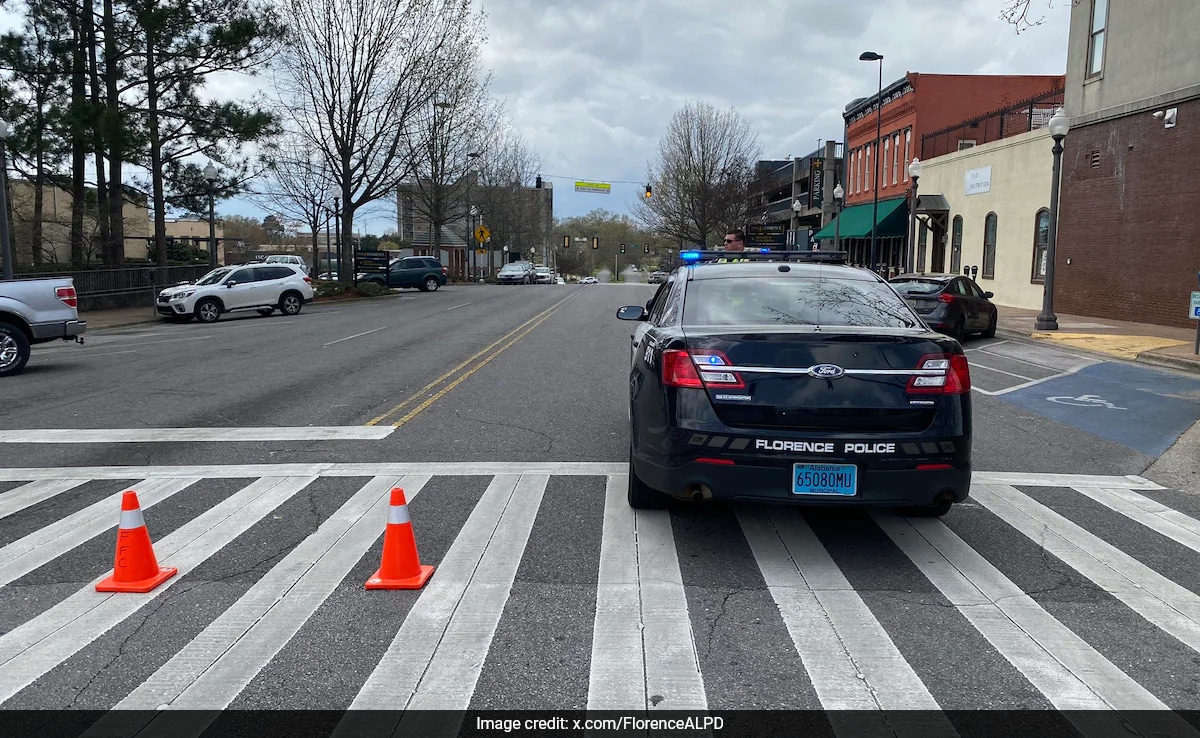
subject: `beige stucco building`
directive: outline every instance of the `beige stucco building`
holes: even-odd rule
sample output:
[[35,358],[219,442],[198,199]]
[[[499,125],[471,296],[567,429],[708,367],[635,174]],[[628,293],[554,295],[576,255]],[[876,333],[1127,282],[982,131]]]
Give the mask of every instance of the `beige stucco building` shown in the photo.
[[[944,271],[962,274],[964,268],[978,267],[977,282],[983,290],[994,292],[993,302],[1003,306],[1041,309],[1052,168],[1051,141],[1046,127],[925,161],[919,182],[920,211],[927,211],[935,201],[946,209],[925,218],[941,221],[918,238],[917,271]],[[929,253],[921,246],[928,241]]]
[[[50,266],[69,264],[71,259],[70,241],[72,197],[69,191],[54,186],[43,186],[41,243],[33,244],[33,229],[35,190],[33,183],[27,180],[15,179],[10,181],[11,212],[16,264],[33,264],[35,248],[39,250],[40,263]],[[140,256],[150,231],[148,225],[148,211],[145,205],[126,201],[124,208],[124,228],[126,256]],[[101,259],[102,247],[99,228],[95,215],[94,205],[90,204],[84,215],[84,245],[86,261],[97,264]]]

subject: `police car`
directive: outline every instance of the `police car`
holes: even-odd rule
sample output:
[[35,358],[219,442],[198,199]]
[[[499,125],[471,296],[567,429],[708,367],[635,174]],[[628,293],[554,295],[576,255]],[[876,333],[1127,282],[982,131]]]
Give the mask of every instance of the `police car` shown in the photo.
[[616,317],[639,323],[632,335],[629,406],[631,431],[628,501],[633,508],[663,508],[672,498],[695,501],[743,499],[832,506],[863,505],[905,508],[908,514],[941,516],[968,496],[971,478],[971,406],[969,366],[958,341],[932,331],[886,281],[870,271],[846,265],[845,252],[773,252],[765,250],[745,252],[682,251],[683,265],[675,270],[646,305],[621,307]]

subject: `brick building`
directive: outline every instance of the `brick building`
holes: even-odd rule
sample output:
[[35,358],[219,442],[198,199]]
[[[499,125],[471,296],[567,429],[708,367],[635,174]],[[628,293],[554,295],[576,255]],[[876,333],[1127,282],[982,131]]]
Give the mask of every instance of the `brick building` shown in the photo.
[[1195,32],[1200,28],[1200,2],[1143,2],[1139,0],[1083,0],[1072,8],[1065,111],[1071,118],[1071,128],[1064,142],[1059,222],[1055,263],[1055,312],[1184,327],[1195,325],[1186,315],[1190,291],[1199,289],[1200,249],[1200,179],[1194,174],[1200,159],[1200,55],[1196,54]]
[[[965,121],[984,117],[1020,102],[1061,94],[1065,79],[1060,75],[956,75],[909,73],[884,88],[882,94],[852,101],[843,112],[846,129],[846,171],[842,182],[846,193],[840,226],[830,223],[813,237],[825,241],[838,236],[855,263],[866,264],[871,231],[874,196],[874,168],[879,155],[879,217],[875,227],[879,242],[881,264],[896,266],[903,263],[902,256],[907,237],[909,177],[906,164],[921,154],[924,139],[926,147],[944,146],[948,136],[957,136],[952,151],[1010,136],[1012,131],[962,127]],[[882,118],[881,135],[877,137],[877,116]]]

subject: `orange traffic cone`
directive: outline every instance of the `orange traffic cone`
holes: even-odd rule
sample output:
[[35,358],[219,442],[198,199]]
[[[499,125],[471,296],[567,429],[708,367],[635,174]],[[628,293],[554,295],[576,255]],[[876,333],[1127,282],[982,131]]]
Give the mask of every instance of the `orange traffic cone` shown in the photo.
[[369,578],[365,585],[367,590],[418,589],[423,587],[434,571],[434,567],[420,564],[410,517],[403,490],[395,487],[391,492],[388,521],[385,533],[381,567]]
[[113,573],[96,585],[96,590],[102,592],[122,592],[147,593],[178,572],[176,567],[159,567],[144,520],[136,492],[130,490],[123,493]]

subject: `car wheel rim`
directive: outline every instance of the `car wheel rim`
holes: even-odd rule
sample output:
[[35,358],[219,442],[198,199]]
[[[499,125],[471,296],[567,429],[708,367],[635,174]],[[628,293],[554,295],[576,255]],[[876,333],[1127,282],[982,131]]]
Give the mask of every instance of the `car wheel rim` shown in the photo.
[[285,298],[284,307],[287,312],[291,313],[295,313],[298,309],[298,300],[294,296],[290,296]]
[[426,288],[431,291],[437,289],[437,284],[436,280],[430,279],[426,281]]
[[17,362],[19,355],[19,351],[16,340],[10,335],[6,334],[0,334],[0,369],[6,369],[13,365]]
[[207,321],[211,321],[216,319],[218,312],[216,306],[211,303],[207,303],[201,307],[201,318]]

